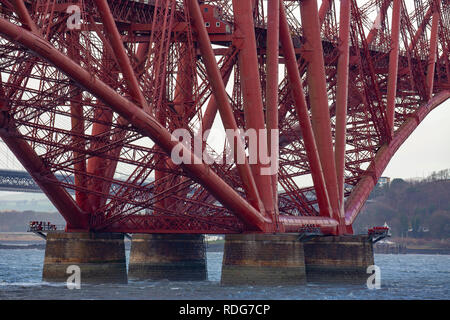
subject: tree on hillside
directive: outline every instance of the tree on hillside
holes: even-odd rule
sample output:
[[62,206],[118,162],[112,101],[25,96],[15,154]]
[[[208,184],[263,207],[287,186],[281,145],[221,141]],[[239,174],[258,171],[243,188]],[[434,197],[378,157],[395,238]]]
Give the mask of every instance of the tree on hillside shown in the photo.
[[431,233],[432,233],[435,238],[442,238],[440,239],[450,238],[450,212],[448,211],[439,210],[439,211],[434,212],[431,216],[431,220],[430,218],[431,223],[429,228]]
[[[450,179],[443,179],[449,176],[450,170],[444,170],[420,181],[406,181],[402,179],[393,179],[389,187],[377,186],[373,191],[367,203],[356,220],[354,226],[355,232],[362,233],[366,233],[368,228],[382,224],[386,221],[391,228],[392,235],[397,237],[406,236],[417,238],[433,238],[437,239],[450,238]],[[430,232],[424,232],[424,228],[428,228]],[[412,232],[408,232],[408,228],[412,228]]]
[[397,189],[405,186],[408,185],[408,182],[400,178],[396,178],[392,180],[390,184],[391,189]]
[[407,236],[408,231],[409,227],[409,222],[407,216],[403,213],[402,213],[399,219],[399,226],[400,236],[403,237]]
[[411,221],[411,223],[412,233],[413,237],[418,237],[420,231],[421,225],[421,220],[419,216],[414,216]]

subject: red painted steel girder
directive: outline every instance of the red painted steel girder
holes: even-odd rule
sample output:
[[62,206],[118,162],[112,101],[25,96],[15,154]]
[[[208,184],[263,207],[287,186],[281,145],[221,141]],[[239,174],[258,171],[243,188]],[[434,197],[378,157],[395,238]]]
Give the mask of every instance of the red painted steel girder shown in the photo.
[[[307,224],[319,225],[325,233],[341,234],[347,232],[383,170],[398,148],[430,110],[447,99],[450,91],[450,3],[438,0],[409,2],[399,1],[322,1],[320,8],[316,0],[291,1],[231,0],[201,1],[192,0],[118,1],[95,0],[73,1],[0,1],[0,89],[1,102],[0,135],[66,219],[70,230],[184,233],[295,232]],[[266,177],[259,170],[268,166],[258,156],[256,163],[231,164],[222,162],[176,165],[170,155],[177,142],[172,133],[177,129],[185,129],[193,141],[210,128],[217,130],[200,143],[200,150],[216,159],[224,159],[227,153],[222,142],[213,141],[226,129],[261,128],[280,131],[279,171]],[[263,137],[267,144],[255,146],[246,141],[236,149],[249,155],[272,146],[269,137]],[[82,20],[79,29],[68,28],[77,16],[65,10],[71,5],[79,5]],[[189,159],[200,159],[191,145],[182,150]],[[75,190],[75,200],[66,190]],[[55,174],[65,178],[60,181],[54,178]]]

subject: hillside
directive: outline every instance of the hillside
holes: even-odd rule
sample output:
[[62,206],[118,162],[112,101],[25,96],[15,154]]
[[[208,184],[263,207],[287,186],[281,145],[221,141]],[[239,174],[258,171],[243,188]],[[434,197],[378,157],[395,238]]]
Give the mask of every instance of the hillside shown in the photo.
[[444,170],[420,181],[407,181],[400,179],[394,179],[391,183],[381,187],[376,187],[370,196],[368,201],[355,222],[353,230],[357,233],[362,233],[367,232],[368,227],[383,225],[386,222],[390,226],[393,237],[406,237],[421,239],[450,239],[450,170]]

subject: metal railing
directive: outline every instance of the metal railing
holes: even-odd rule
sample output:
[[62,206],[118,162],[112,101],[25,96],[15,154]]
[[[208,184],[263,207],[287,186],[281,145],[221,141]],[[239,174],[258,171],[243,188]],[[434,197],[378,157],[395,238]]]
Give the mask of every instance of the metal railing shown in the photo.
[[37,221],[33,222],[30,222],[27,232],[45,232],[52,231],[65,230],[65,226],[63,225],[58,225],[52,224],[49,222],[43,222]]

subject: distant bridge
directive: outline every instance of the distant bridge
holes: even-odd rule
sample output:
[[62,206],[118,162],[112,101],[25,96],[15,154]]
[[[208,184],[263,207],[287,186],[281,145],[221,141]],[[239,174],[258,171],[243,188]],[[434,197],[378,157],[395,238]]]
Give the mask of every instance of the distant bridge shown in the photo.
[[[35,193],[44,193],[41,189],[36,183],[28,172],[24,171],[16,170],[0,169],[0,191],[24,192]],[[55,177],[60,181],[69,180],[68,184],[69,183],[73,183],[73,177],[67,177],[60,175],[56,174]],[[75,191],[71,189],[66,189],[69,193],[74,195]],[[113,183],[113,187],[118,185],[114,184]],[[151,181],[147,182],[151,184]]]
[[[9,170],[4,170],[0,169],[0,191],[26,192],[35,193],[41,193],[43,192],[33,179],[31,175],[27,171]],[[64,178],[59,175],[55,175],[60,181]],[[70,194],[74,192],[69,190]]]

